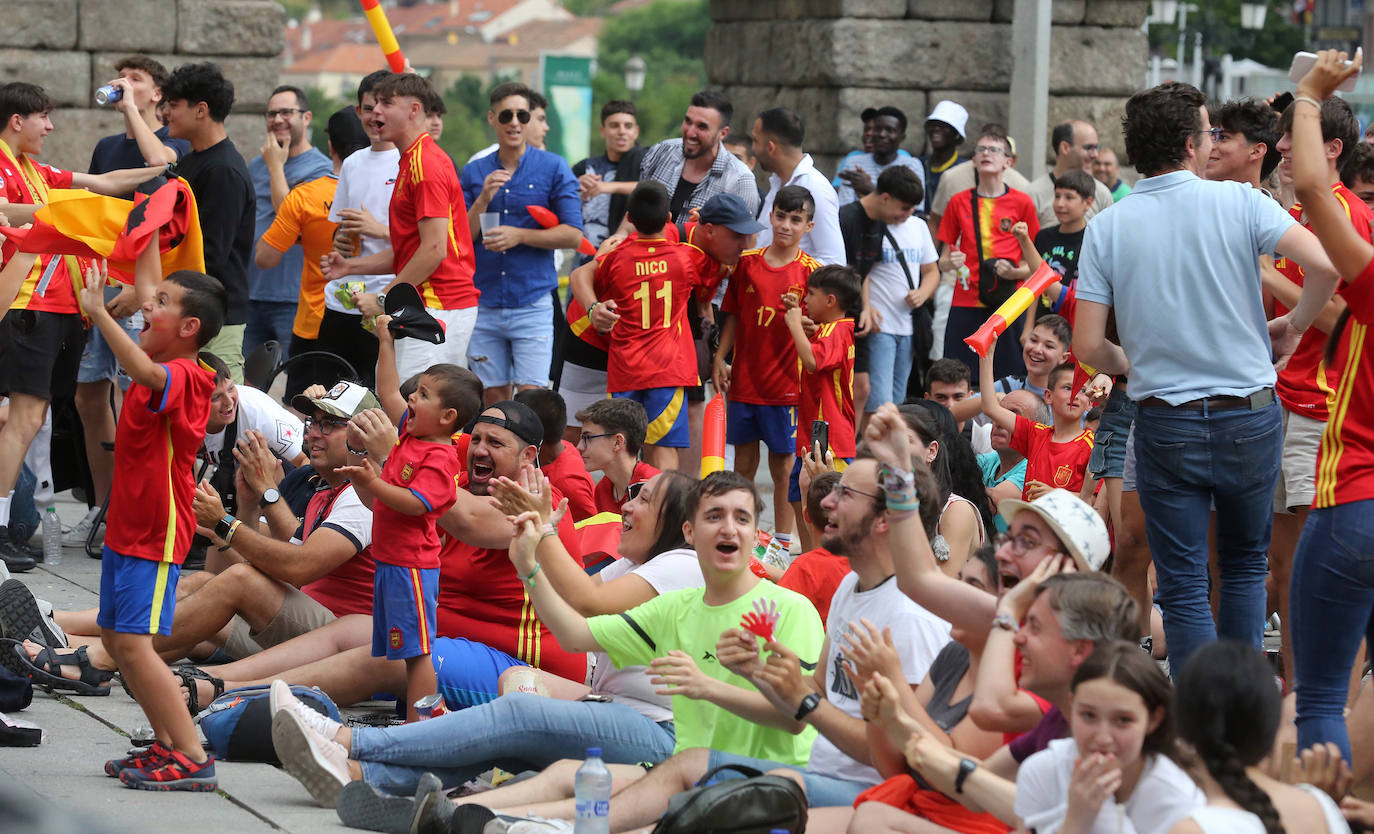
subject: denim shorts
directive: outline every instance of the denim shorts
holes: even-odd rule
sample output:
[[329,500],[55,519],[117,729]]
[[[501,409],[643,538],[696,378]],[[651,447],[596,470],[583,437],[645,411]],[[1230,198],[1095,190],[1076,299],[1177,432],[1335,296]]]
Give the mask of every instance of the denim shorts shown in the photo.
[[[115,379],[121,372],[116,359],[108,343],[98,328],[92,327],[89,331],[85,347],[81,356],[77,376],[77,383],[89,383]],[[137,311],[125,319],[118,320],[127,334],[137,343],[139,340],[143,322],[141,311]]]
[[475,372],[487,388],[509,385],[548,387],[553,345],[553,316],[551,296],[545,295],[531,305],[516,308],[478,307],[477,320],[467,349],[468,367]]
[[[871,787],[871,783],[842,779],[818,773],[797,765],[791,765],[714,750],[709,753],[708,772],[726,764],[744,765],[766,773],[773,770],[786,769],[795,771],[802,775],[808,806],[813,808],[822,807],[849,807],[861,792]],[[735,771],[728,771],[713,778],[711,784],[724,780],[746,778],[746,774]]]
[[1103,408],[1098,430],[1094,436],[1094,444],[1087,470],[1097,478],[1122,478],[1125,464],[1127,440],[1137,412],[1137,406],[1128,396],[1123,387],[1114,387]]

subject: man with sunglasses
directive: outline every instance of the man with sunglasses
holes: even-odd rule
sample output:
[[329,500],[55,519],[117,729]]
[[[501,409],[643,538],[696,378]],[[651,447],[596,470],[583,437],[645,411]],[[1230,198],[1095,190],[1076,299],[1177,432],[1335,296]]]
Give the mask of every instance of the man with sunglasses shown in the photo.
[[[475,283],[481,293],[476,323],[467,352],[468,366],[482,379],[487,404],[509,399],[513,389],[548,387],[553,347],[553,291],[557,286],[554,250],[576,247],[581,239],[582,216],[579,184],[565,159],[531,145],[533,92],[522,84],[511,82],[499,85],[491,93],[487,119],[497,136],[498,150],[464,165],[460,179],[468,208],[466,217],[476,253]],[[559,221],[553,228],[544,228],[527,210],[532,207],[548,208]],[[482,215],[498,214],[498,223],[483,230]]]
[[[1097,156],[1099,148],[1098,135],[1093,125],[1085,121],[1074,119],[1056,125],[1052,131],[1051,142],[1056,154],[1056,162],[1054,168],[1031,182],[1028,192],[1034,201],[1040,227],[1053,226],[1058,222],[1053,207],[1056,178],[1071,170],[1083,170],[1091,176],[1093,162]],[[1113,201],[1111,191],[1099,181],[1095,181],[1095,196],[1088,208],[1086,219],[1090,221],[1094,215],[1111,205]]]

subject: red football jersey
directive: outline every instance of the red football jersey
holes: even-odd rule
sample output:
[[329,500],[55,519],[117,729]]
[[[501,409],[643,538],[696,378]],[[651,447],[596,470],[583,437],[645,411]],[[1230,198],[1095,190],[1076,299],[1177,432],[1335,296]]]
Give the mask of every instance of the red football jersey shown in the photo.
[[855,411],[853,395],[854,339],[854,321],[848,317],[836,321],[819,324],[810,342],[817,367],[816,372],[801,371],[798,411],[796,454],[803,456],[811,445],[811,424],[813,420],[826,420],[829,424],[830,450],[835,458],[852,458],[855,454]]
[[[1014,223],[1025,221],[1032,239],[1040,230],[1033,199],[1023,192],[1008,188],[1005,193],[996,198],[982,197],[977,198],[979,213],[977,228],[982,240],[983,259],[1004,258],[1018,265],[1022,259],[1020,247],[1011,230]],[[962,279],[955,281],[952,307],[982,307],[978,297],[979,261],[978,237],[974,233],[974,222],[971,196],[975,188],[953,195],[942,218],[938,234],[939,240],[960,249],[965,255],[970,274],[966,285]]]
[[553,487],[558,489],[569,501],[569,512],[575,522],[580,521],[597,513],[593,493],[594,486],[580,454],[574,445],[565,440],[562,443],[562,450],[557,458],[549,464],[541,466],[542,471]]
[[105,542],[114,551],[127,556],[179,564],[185,560],[197,522],[192,511],[195,456],[205,436],[214,377],[212,369],[184,357],[164,364],[167,374],[166,387],[157,393],[135,382],[129,388],[117,423],[114,478],[109,501]]
[[[597,512],[609,512],[619,514],[624,503],[628,498],[628,494],[617,500],[613,494],[613,486],[611,480],[607,477],[603,477],[596,485],[594,491],[594,499]],[[629,483],[632,484],[647,481],[655,475],[659,474],[659,470],[643,461],[638,461],[633,469]]]
[[[46,255],[39,257],[31,268],[10,308],[59,313],[80,313],[74,282],[84,281],[84,276],[72,276],[67,267],[67,260],[64,256]],[[51,188],[72,188],[72,173],[37,162],[21,155],[13,156],[5,146],[0,152],[0,196],[7,202],[21,204],[38,204],[44,202],[41,195]],[[8,263],[18,250],[18,243],[7,238],[0,247],[0,263]],[[32,181],[35,174],[41,181]]]
[[[510,561],[507,549],[486,549],[470,546],[444,533],[437,605],[438,634],[442,637],[461,638],[489,645],[535,667],[574,681],[584,681],[587,669],[587,654],[565,652],[538,617],[526,590]],[[570,515],[565,514],[558,527],[559,540],[574,558],[580,557],[578,539]],[[555,489],[552,493],[555,506],[561,501],[562,495]],[[466,488],[467,478],[466,474],[460,476],[459,488]],[[547,581],[542,574],[537,581]]]
[[[1325,421],[1329,418],[1328,397],[1335,395],[1330,382],[1339,379],[1344,361],[1344,341],[1337,352],[1332,367],[1322,367],[1328,334],[1312,326],[1305,332],[1296,350],[1283,370],[1278,373],[1275,390],[1285,408],[1313,419]],[[1342,184],[1338,183],[1331,188],[1354,227],[1366,241],[1371,240],[1370,224],[1374,214],[1363,201]],[[1274,262],[1278,271],[1298,285],[1303,286],[1303,269],[1295,262],[1282,257]],[[1302,208],[1299,202],[1289,212],[1297,220],[1302,221]],[[1275,314],[1282,315],[1289,309],[1275,300]]]
[[[329,573],[301,587],[302,591],[340,617],[349,614],[372,614],[373,604],[375,566],[370,546],[359,551]],[[344,493],[356,489],[346,481],[338,487],[319,490],[309,499],[304,520],[304,541],[322,526],[328,526],[329,513],[334,504]],[[340,528],[335,528],[337,532],[345,532]]]
[[804,295],[808,276],[822,264],[801,250],[792,262],[778,269],[769,265],[764,257],[765,249],[756,249],[743,254],[733,272],[722,303],[722,311],[736,316],[734,355],[736,359],[732,367],[728,397],[730,401],[763,405],[796,405],[800,387],[796,349],[785,321],[781,296],[789,291],[796,291],[799,298]]
[[830,553],[827,549],[819,547],[800,555],[791,563],[777,584],[781,587],[796,591],[809,599],[817,609],[824,627],[827,621],[831,601],[838,585],[852,571],[847,558]]
[[429,218],[447,218],[448,238],[446,256],[437,268],[417,287],[428,308],[449,310],[475,307],[480,294],[473,282],[475,258],[467,217],[467,209],[459,180],[452,161],[427,132],[402,154],[389,209],[390,235],[394,254],[393,271],[398,274],[420,248],[418,221]]
[[378,562],[412,568],[438,568],[440,564],[440,544],[436,522],[456,501],[457,477],[463,468],[458,459],[458,450],[451,442],[439,443],[425,441],[407,432],[403,421],[398,439],[382,469],[381,479],[387,483],[407,489],[424,503],[427,512],[417,516],[407,515],[392,509],[379,499],[373,500],[373,558]]
[[[1087,429],[1069,442],[1059,443],[1053,441],[1054,428],[1017,415],[1010,445],[1027,459],[1025,482],[1027,489],[1033,481],[1039,481],[1055,488],[1062,488],[1078,494],[1082,488],[1093,445],[1093,433]],[[1023,499],[1028,499],[1028,492],[1023,488]]]
[[1344,286],[1340,292],[1349,307],[1351,314],[1341,338],[1346,358],[1331,401],[1329,418],[1322,438],[1317,467],[1315,509],[1374,498],[1374,399],[1368,395],[1374,388],[1374,347],[1368,339],[1368,328],[1374,321],[1374,260],[1357,278]]
[[695,349],[687,317],[688,304],[692,303],[694,291],[700,289],[708,298],[718,283],[719,265],[701,250],[689,244],[673,244],[662,238],[641,238],[626,241],[599,260],[594,279],[594,291],[598,300],[615,302],[620,318],[609,333],[607,392],[619,392],[699,384]]

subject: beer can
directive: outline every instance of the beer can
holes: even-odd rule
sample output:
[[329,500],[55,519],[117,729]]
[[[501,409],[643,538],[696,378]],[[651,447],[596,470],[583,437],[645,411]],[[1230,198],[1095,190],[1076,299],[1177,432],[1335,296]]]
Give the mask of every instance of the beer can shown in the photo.
[[416,700],[413,705],[419,720],[425,720],[442,715],[447,712],[442,694],[435,693]]
[[120,100],[123,96],[123,92],[122,88],[107,84],[100,87],[95,91],[94,98],[97,105],[110,105]]

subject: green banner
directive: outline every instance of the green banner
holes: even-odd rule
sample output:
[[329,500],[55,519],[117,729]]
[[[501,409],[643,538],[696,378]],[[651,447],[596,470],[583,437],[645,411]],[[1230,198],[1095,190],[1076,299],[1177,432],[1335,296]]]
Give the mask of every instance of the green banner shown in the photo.
[[544,92],[550,103],[548,114],[550,129],[545,142],[546,149],[563,157],[571,164],[586,158],[590,152],[593,131],[592,94],[592,58],[543,54],[541,58],[541,75]]

